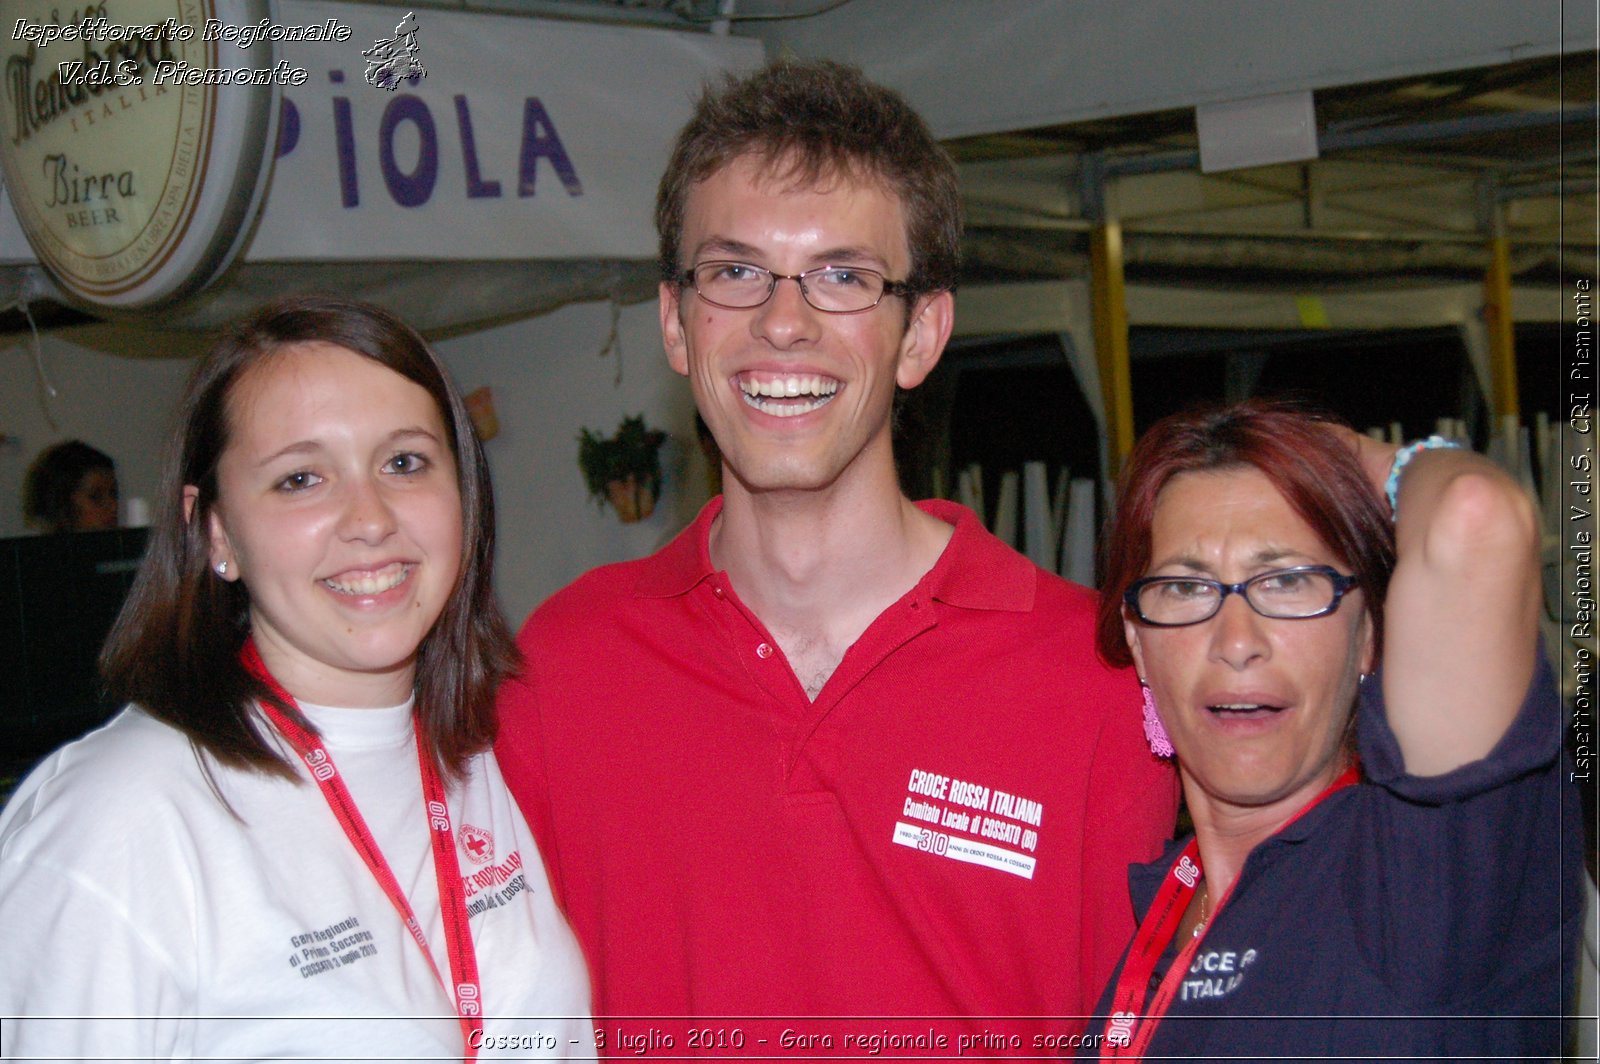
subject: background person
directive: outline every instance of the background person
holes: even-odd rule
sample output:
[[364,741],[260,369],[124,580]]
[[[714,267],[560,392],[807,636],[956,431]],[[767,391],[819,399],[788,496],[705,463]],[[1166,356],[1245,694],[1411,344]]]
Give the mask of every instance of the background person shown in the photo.
[[1175,785],[1139,737],[1132,675],[1105,667],[1093,653],[1093,596],[1041,570],[988,534],[970,512],[946,502],[912,503],[899,491],[890,440],[895,390],[916,387],[936,365],[951,331],[961,222],[954,165],[901,97],[836,64],[781,62],[707,92],[681,135],[660,187],[661,325],[670,364],[686,376],[721,455],[724,491],[683,535],[651,558],[595,570],[540,607],[519,638],[530,667],[502,690],[501,761],[549,859],[553,881],[591,962],[604,1049],[628,1052],[615,1035],[669,1029],[679,1051],[754,1049],[786,1028],[841,1039],[845,1033],[948,1039],[1004,1030],[1036,1052],[1032,1037],[1076,1031],[1133,926],[1123,882],[1127,862],[1152,858],[1173,824]]
[[1135,663],[1151,700],[1153,743],[1171,742],[1195,832],[1131,876],[1140,929],[1090,1028],[1107,1036],[1101,1055],[1162,1058],[1525,1059],[1559,1056],[1582,916],[1582,850],[1576,793],[1563,774],[1560,709],[1551,674],[1538,649],[1538,526],[1530,499],[1491,462],[1464,450],[1385,446],[1274,404],[1252,403],[1162,420],[1139,441],[1128,466],[1110,539],[1099,636],[1107,658]]
[[30,525],[46,533],[94,531],[118,528],[119,493],[114,463],[108,455],[78,440],[70,440],[43,451],[29,469],[24,485],[24,516]]
[[104,728],[54,754],[27,778],[0,817],[0,1006],[8,1054],[227,1059],[460,1058],[487,1044],[558,1057],[592,1053],[584,962],[545,885],[541,859],[487,749],[495,730],[493,691],[516,657],[490,593],[494,509],[485,463],[459,396],[420,336],[382,310],[341,300],[306,298],[273,303],[227,332],[197,369],[182,401],[149,552],[103,658],[110,688],[132,704]]

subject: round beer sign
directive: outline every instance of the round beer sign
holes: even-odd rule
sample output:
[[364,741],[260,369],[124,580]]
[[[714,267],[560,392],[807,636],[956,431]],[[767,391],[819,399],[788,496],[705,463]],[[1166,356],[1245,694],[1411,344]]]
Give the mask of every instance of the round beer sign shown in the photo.
[[59,0],[8,0],[0,17],[0,56],[6,80],[0,155],[7,191],[30,243],[57,283],[68,294],[100,308],[135,310],[171,302],[199,289],[224,269],[249,232],[265,188],[281,83],[275,77],[269,0],[105,0],[71,8]]

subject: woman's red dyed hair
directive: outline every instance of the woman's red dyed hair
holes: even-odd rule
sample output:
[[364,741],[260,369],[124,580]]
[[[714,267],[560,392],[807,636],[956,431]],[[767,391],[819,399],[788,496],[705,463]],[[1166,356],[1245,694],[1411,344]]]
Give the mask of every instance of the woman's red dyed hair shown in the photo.
[[1384,597],[1395,560],[1394,536],[1387,505],[1368,479],[1351,447],[1331,430],[1332,418],[1283,401],[1249,400],[1229,407],[1201,409],[1167,417],[1150,428],[1138,441],[1123,474],[1116,511],[1108,528],[1098,625],[1098,649],[1106,660],[1121,667],[1133,664],[1123,627],[1123,596],[1133,581],[1145,575],[1151,560],[1152,525],[1161,490],[1176,475],[1251,466],[1264,474],[1335,556],[1357,579],[1374,626],[1375,645],[1381,648]]

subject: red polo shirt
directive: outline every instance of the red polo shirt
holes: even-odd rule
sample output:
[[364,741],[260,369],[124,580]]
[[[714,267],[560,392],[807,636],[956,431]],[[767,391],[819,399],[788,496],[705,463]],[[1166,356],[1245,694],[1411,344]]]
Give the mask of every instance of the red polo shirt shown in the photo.
[[[599,1017],[725,1017],[718,1030],[738,1029],[745,1046],[694,1045],[686,1025],[597,1023],[607,1050],[629,1053],[649,1038],[677,1053],[724,1049],[780,1053],[779,1032],[822,1033],[807,1017],[840,1017],[829,1035],[924,1029],[934,1044],[881,1047],[956,1052],[958,1038],[1003,1030],[1030,1044],[1035,1037],[1079,1030],[1135,927],[1125,879],[1130,863],[1152,860],[1174,823],[1176,781],[1144,743],[1136,681],[1095,657],[1093,594],[1042,571],[986,532],[968,510],[941,501],[919,504],[956,528],[938,563],[853,644],[815,702],[808,699],[775,640],[708,560],[707,533],[722,504],[714,499],[689,529],[652,558],[595,569],[539,607],[519,636],[527,674],[502,688],[498,760],[537,835],[553,885],[589,958]],[[883,1017],[942,1017],[931,1024],[879,1023]],[[837,1041],[810,1051],[862,1052]]]

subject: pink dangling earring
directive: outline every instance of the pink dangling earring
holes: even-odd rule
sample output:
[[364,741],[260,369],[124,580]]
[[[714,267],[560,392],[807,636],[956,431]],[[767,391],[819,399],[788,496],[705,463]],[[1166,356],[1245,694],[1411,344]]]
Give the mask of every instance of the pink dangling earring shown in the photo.
[[1157,756],[1167,758],[1174,757],[1175,750],[1157,712],[1155,701],[1150,687],[1141,680],[1140,684],[1142,695],[1144,732],[1152,752]]

